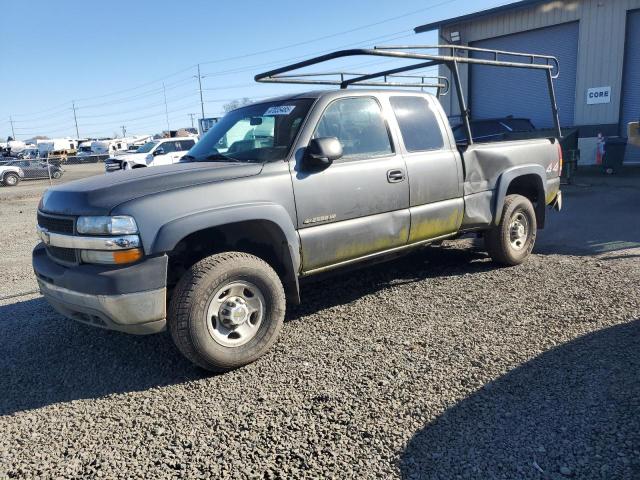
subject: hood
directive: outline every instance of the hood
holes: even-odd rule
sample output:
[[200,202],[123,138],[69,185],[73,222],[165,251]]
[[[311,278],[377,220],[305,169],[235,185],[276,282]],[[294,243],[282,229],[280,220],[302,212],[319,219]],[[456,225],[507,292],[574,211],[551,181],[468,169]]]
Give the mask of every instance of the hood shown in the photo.
[[137,169],[93,176],[85,179],[74,181],[53,187],[45,191],[39,208],[45,212],[64,215],[107,215],[116,206],[134,199],[168,190],[256,175],[262,171],[262,164],[252,163],[199,163],[195,162]]

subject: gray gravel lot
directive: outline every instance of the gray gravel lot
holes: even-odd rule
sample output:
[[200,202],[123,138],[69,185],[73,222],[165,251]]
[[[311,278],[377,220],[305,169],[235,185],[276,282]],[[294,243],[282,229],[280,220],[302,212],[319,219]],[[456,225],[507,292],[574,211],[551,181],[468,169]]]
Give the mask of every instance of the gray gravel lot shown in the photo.
[[[0,478],[313,478],[640,479],[640,295],[640,182],[637,178],[617,184],[566,188],[566,210],[541,233],[536,254],[522,267],[498,269],[467,240],[446,243],[443,247],[426,249],[400,260],[303,286],[303,306],[290,309],[280,342],[259,362],[225,375],[210,376],[182,359],[165,334],[140,338],[94,329],[62,319],[36,294],[0,302]],[[0,265],[4,274],[0,297],[34,288],[29,263],[37,198],[21,198],[0,204]]]

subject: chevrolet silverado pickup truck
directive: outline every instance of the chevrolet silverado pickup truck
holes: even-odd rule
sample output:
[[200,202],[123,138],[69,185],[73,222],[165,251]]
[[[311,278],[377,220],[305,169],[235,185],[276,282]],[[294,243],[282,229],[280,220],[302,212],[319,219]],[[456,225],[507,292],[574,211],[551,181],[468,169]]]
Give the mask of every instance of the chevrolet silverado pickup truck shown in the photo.
[[[365,262],[386,259],[432,243],[470,233],[483,236],[488,254],[500,265],[518,265],[526,259],[534,246],[537,230],[544,227],[547,207],[560,205],[561,152],[557,138],[485,143],[458,144],[436,96],[413,89],[341,89],[298,93],[256,103],[228,112],[178,164],[116,172],[55,186],[44,193],[36,215],[41,243],[33,250],[33,267],[43,296],[64,316],[94,326],[137,334],[149,334],[168,329],[178,349],[195,364],[213,371],[226,371],[256,360],[274,344],[282,327],[287,302],[301,302],[299,280],[312,275]],[[257,80],[284,78],[271,71]]]

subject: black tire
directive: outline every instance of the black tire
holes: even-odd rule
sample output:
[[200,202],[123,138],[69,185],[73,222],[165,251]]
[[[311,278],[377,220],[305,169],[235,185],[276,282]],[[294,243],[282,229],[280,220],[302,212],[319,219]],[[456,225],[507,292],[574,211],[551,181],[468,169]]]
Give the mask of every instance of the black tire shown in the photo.
[[15,173],[13,173],[9,172],[11,173],[6,173],[3,178],[3,182],[2,183],[6,186],[14,186],[18,185],[20,181],[20,176]]
[[[505,199],[501,220],[499,225],[486,232],[484,236],[485,247],[491,257],[496,262],[508,266],[518,265],[524,262],[534,248],[537,232],[537,225],[535,211],[531,201],[522,195],[508,195]],[[518,237],[515,233],[512,238],[512,225],[516,222],[521,225],[522,219],[526,219],[525,235],[524,239]]]
[[58,170],[52,173],[52,178],[55,179],[60,179],[62,176],[62,172]]
[[[239,252],[227,252],[208,257],[195,264],[183,275],[173,292],[168,314],[168,327],[173,340],[180,352],[189,360],[202,368],[216,372],[222,372],[234,369],[253,362],[267,352],[276,341],[282,327],[286,308],[284,289],[276,272],[264,261],[252,255]],[[209,303],[218,291],[233,282],[249,282],[258,288],[264,300],[264,310],[261,322],[255,335],[245,344],[232,347],[221,345],[210,332],[212,319],[207,318]]]

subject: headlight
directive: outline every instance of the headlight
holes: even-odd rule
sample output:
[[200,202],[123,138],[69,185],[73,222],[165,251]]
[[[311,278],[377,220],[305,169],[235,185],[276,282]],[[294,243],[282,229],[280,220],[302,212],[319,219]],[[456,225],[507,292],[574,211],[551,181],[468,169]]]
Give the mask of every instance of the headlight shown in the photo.
[[82,216],[77,219],[76,229],[79,234],[100,235],[111,235],[134,234],[138,232],[137,225],[133,217],[127,216]]

